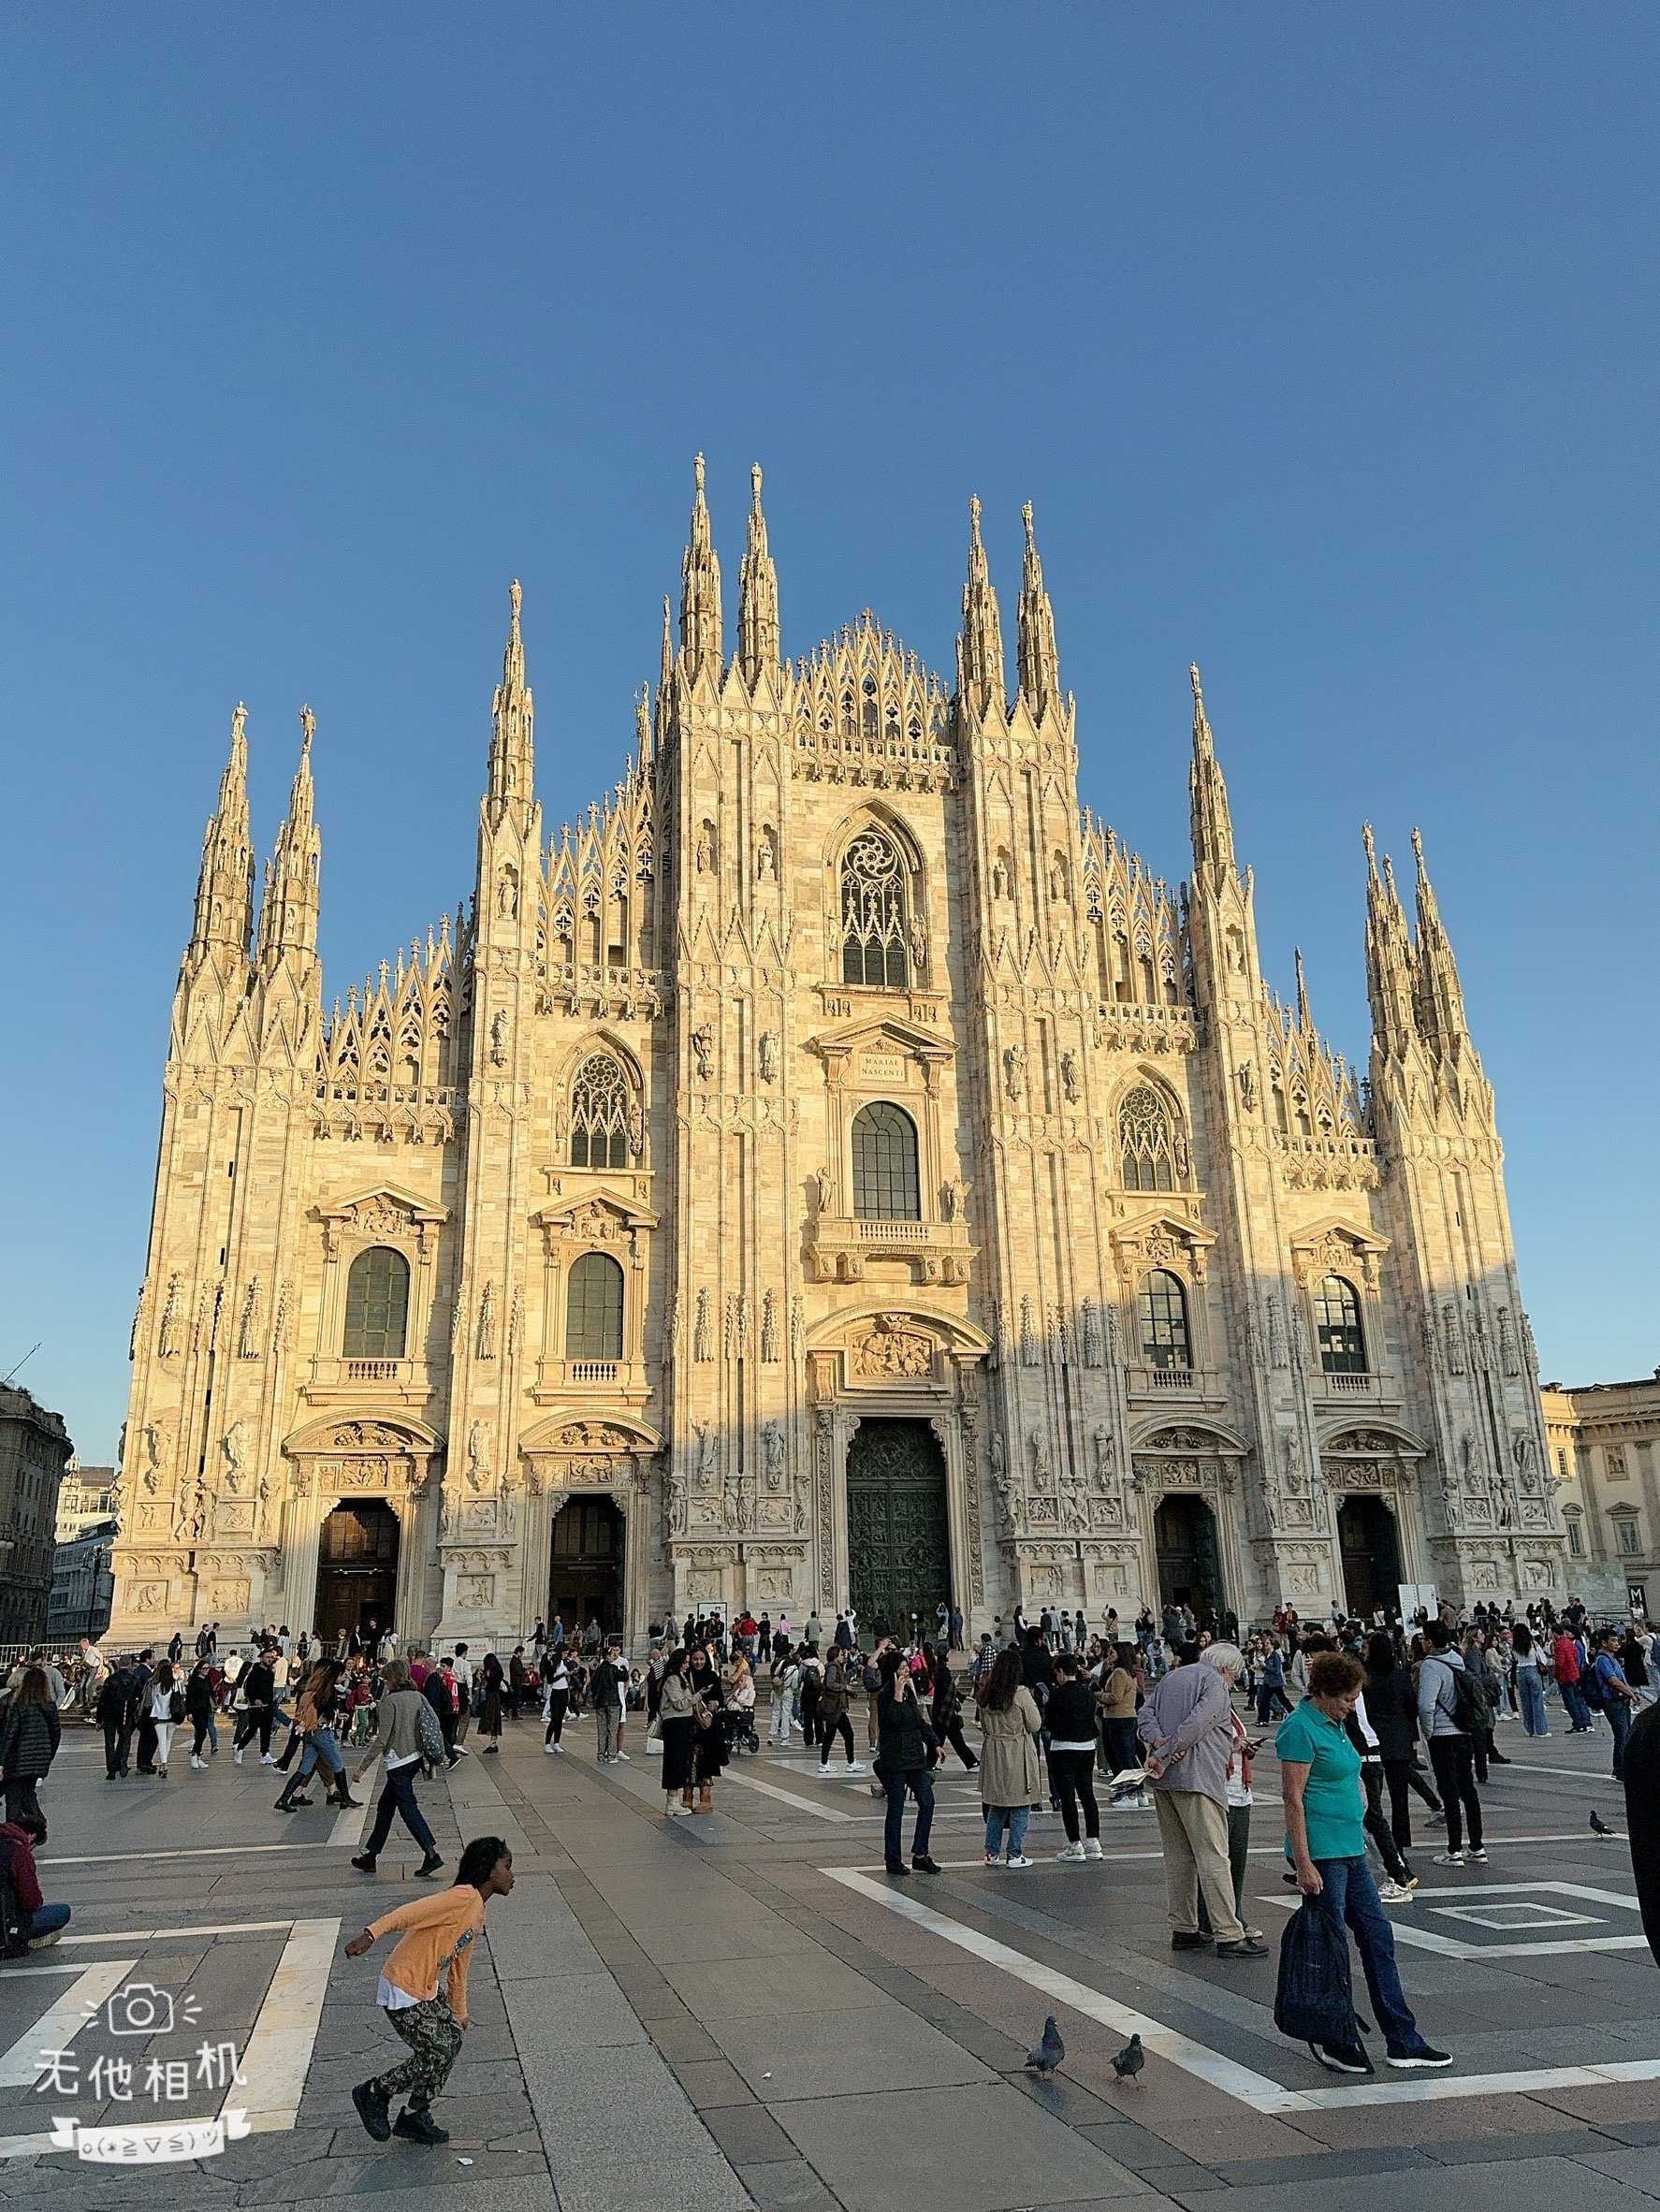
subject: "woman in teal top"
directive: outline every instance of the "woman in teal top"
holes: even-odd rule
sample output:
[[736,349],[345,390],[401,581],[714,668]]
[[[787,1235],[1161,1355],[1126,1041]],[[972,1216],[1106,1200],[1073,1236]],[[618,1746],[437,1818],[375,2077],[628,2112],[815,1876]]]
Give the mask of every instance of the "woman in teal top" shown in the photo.
[[[1287,1824],[1287,1849],[1303,1896],[1318,1899],[1342,1927],[1346,1922],[1356,1941],[1374,2010],[1386,2033],[1389,2064],[1403,2070],[1449,2065],[1449,2054],[1434,2049],[1422,2039],[1400,1985],[1392,1932],[1365,1856],[1361,1758],[1343,1725],[1359,1700],[1365,1675],[1358,1662],[1340,1652],[1320,1652],[1310,1665],[1306,1695],[1275,1736]],[[1310,2044],[1314,2057],[1333,2072],[1362,2074],[1372,2072],[1370,2058],[1358,2041],[1347,2050]]]

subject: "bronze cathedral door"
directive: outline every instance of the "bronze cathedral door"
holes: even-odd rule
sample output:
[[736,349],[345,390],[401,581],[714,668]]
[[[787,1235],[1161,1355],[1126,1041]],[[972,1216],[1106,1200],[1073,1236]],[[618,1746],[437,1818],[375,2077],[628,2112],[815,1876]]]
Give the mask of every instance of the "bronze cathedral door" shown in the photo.
[[865,1419],[853,1434],[847,1463],[847,1515],[850,1600],[863,1629],[908,1636],[914,1614],[925,1635],[933,1635],[939,1604],[950,1601],[949,1527],[943,1452],[930,1424],[921,1419]]

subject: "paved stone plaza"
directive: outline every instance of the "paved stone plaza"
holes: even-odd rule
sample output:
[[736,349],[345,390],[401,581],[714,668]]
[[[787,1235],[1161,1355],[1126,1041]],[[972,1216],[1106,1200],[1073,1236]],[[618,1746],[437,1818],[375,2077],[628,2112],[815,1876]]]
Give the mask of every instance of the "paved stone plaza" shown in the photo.
[[[452,1871],[459,1837],[501,1831],[516,1853],[517,1889],[490,1908],[488,1943],[473,1969],[473,2030],[439,2113],[454,2137],[441,2151],[370,2141],[351,2110],[350,2086],[401,2055],[374,2004],[380,1951],[352,1963],[341,1945],[369,1917],[415,1894],[415,1855],[395,1840],[372,1882],[349,1866],[366,1814],[317,1810],[278,1822],[271,1773],[221,1755],[207,1773],[107,1785],[94,1735],[71,1730],[49,1786],[44,1886],[75,1907],[66,1942],[0,1975],[0,2127],[7,2203],[73,2206],[303,2205],[370,2191],[387,2211],[521,2212],[840,2205],[863,2212],[969,2212],[1142,2199],[1153,2208],[1213,2198],[1249,2212],[1296,2197],[1299,2212],[1510,2208],[1570,2199],[1577,2210],[1660,2202],[1660,1977],[1638,1930],[1625,1843],[1591,1839],[1587,1809],[1624,1826],[1605,1739],[1500,1740],[1516,1761],[1488,1786],[1490,1865],[1436,1870],[1428,1828],[1414,1854],[1420,1901],[1394,1913],[1405,1986],[1428,2035],[1455,2052],[1451,2074],[1339,2081],[1274,2030],[1274,1967],[1170,1954],[1153,1816],[1104,1815],[1106,1865],[1058,1866],[1059,1820],[1034,1821],[1027,1875],[983,1869],[976,1788],[952,1763],[933,1839],[943,1877],[891,1884],[881,1875],[879,1811],[862,1779],[824,1779],[800,1751],[743,1761],[719,1785],[715,1818],[666,1823],[640,1728],[629,1767],[596,1768],[590,1728],[574,1724],[563,1759],[543,1757],[538,1725],[511,1727],[500,1759],[471,1758],[424,1796]],[[110,2170],[49,2152],[52,2119],[211,2118],[222,2106],[248,2113],[253,2132],[193,2166]],[[100,2057],[148,2062],[235,2043],[245,2084],[197,2086],[186,2103],[102,2103],[90,2086]],[[1274,1935],[1292,1899],[1282,1882],[1274,1767],[1261,1763],[1249,1914]],[[172,2035],[113,2035],[107,2000],[135,1979],[172,1997]],[[1021,2063],[1052,2010],[1069,2046],[1058,2080],[1040,2085]],[[1150,2054],[1140,2087],[1117,2088],[1108,2060],[1138,2026]],[[74,2094],[35,2088],[49,2048]]]

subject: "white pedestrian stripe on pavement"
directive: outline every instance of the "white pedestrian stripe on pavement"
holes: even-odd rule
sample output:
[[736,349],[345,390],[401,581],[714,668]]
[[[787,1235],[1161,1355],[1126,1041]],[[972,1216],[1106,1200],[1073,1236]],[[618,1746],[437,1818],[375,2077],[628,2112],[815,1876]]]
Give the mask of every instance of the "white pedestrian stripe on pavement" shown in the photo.
[[67,2048],[77,2034],[135,1969],[136,1959],[127,1958],[99,1962],[80,1970],[75,1983],[0,2056],[0,2088],[31,2087],[47,2068],[40,2054]]
[[[1551,1937],[1491,1943],[1466,1942],[1420,1926],[1406,1911],[1391,1919],[1397,1943],[1461,1961],[1646,1949],[1647,1938],[1640,1932],[1609,1936]],[[1514,1897],[1559,1896],[1600,1903],[1636,1914],[1639,1909],[1637,1898],[1570,1883],[1544,1880],[1530,1883],[1473,1885],[1467,1887],[1419,1888],[1414,1902],[1437,1912],[1433,1900],[1441,1898],[1460,1899],[1462,1909],[1449,1909],[1449,1914],[1473,1921],[1483,1901]],[[1289,1892],[1283,1895],[1260,1895],[1256,1901],[1289,1912],[1295,1911],[1300,1899]],[[1607,1925],[1603,1916],[1567,1915],[1571,1918],[1593,1919]]]
[[[851,1869],[823,1868],[821,1873],[1017,1978],[1058,2002],[1121,2033],[1140,2033],[1144,2047],[1258,2112],[1272,2114],[1531,2093],[1537,2090],[1660,2080],[1660,2059],[1524,2070],[1474,2075],[1444,2074],[1404,2081],[1370,2078],[1334,2088],[1292,2089],[1131,2008],[1117,2003],[1092,1987],[976,1929]],[[1503,1955],[1486,1946],[1467,1948],[1483,1956]],[[1405,1932],[1401,1920],[1394,1920],[1397,1937]],[[1631,1904],[1632,1899],[1612,1898],[1609,1901]]]
[[794,1807],[823,1821],[843,1824],[852,1824],[854,1816],[782,1788],[729,1766],[725,1770],[722,1778]]
[[[227,2087],[223,2108],[245,2111],[253,2132],[285,2132],[294,2129],[312,2058],[341,1925],[336,1918],[116,1931],[63,1938],[64,1943],[130,1945],[167,1938],[285,1933],[286,1941],[240,2055],[241,2081]],[[36,2054],[42,2048],[66,2047],[70,2036],[140,1962],[126,1957],[82,1969],[78,1982],[0,2058],[0,2086],[28,2086],[42,2071]],[[49,2132],[0,2138],[0,2161],[42,2157],[56,2149]]]

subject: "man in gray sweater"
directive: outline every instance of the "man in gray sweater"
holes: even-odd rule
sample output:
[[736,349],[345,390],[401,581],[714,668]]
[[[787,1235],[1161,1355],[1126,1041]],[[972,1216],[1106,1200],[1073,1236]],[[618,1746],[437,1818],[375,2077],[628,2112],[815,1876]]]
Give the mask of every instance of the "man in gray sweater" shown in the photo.
[[1235,1911],[1228,1845],[1226,1774],[1233,1739],[1229,1687],[1216,1668],[1199,1664],[1200,1645],[1190,1642],[1172,1647],[1177,1664],[1149,1692],[1138,1720],[1138,1734],[1145,1748],[1144,1769],[1154,1790],[1164,1854],[1172,1951],[1203,1950],[1206,1940],[1199,1928],[1198,1899],[1202,1891],[1219,1959],[1259,1958],[1268,1956],[1268,1945],[1247,1932]]

